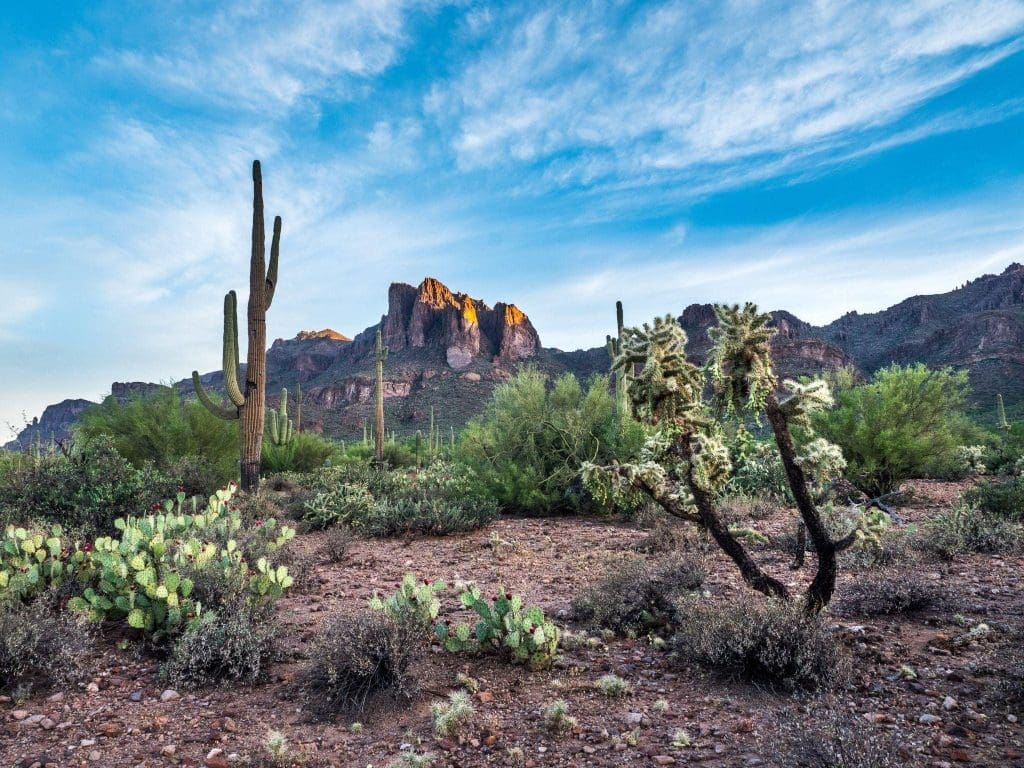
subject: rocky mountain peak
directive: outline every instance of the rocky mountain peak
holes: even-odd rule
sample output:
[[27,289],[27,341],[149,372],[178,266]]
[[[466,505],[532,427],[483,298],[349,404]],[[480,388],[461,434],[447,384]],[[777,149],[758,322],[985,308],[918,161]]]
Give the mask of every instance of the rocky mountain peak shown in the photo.
[[294,339],[300,341],[319,340],[324,339],[332,341],[347,342],[353,341],[351,338],[329,328],[318,330],[300,330]]

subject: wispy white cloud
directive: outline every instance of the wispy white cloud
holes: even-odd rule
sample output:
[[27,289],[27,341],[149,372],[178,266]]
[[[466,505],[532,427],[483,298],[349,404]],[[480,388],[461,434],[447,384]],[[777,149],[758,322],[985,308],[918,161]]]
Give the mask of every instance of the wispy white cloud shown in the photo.
[[426,109],[451,132],[453,148],[463,168],[498,167],[524,162],[556,160],[562,168],[550,181],[589,183],[699,168],[732,164],[775,162],[842,146],[906,115],[921,103],[1020,49],[1024,39],[1024,4],[1015,0],[932,0],[895,4],[855,1],[781,5],[740,2],[701,5],[675,2],[656,4],[628,14],[621,4],[554,7],[504,18],[507,29],[451,82],[437,84],[426,100]]

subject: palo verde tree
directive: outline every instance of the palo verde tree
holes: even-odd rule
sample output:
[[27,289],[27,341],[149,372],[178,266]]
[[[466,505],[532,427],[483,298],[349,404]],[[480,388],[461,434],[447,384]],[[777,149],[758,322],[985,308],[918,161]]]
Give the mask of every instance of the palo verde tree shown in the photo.
[[197,371],[192,373],[194,387],[201,402],[213,413],[221,418],[240,421],[240,474],[242,490],[253,492],[258,488],[265,421],[266,375],[266,314],[272,302],[277,284],[281,225],[279,215],[274,221],[269,267],[265,261],[266,240],[262,191],[261,167],[258,160],[253,162],[252,172],[254,189],[250,271],[250,292],[247,309],[248,348],[244,392],[239,383],[239,361],[237,299],[234,291],[229,291],[224,300],[223,365],[224,385],[230,404],[223,404],[214,401],[204,388]]
[[872,516],[862,516],[849,534],[838,540],[831,538],[815,503],[812,488],[821,488],[844,467],[840,450],[821,438],[812,439],[798,452],[790,428],[797,425],[809,433],[809,414],[832,404],[829,388],[821,379],[807,384],[783,381],[786,396],[780,401],[769,345],[775,331],[768,324],[771,318],[749,303],[745,306],[716,306],[718,326],[708,331],[714,344],[704,369],[686,360],[686,333],[671,316],[655,319],[653,325],[623,329],[615,369],[624,373],[632,415],[653,428],[637,463],[604,465],[586,464],[583,470],[584,482],[596,497],[635,501],[637,494],[648,497],[669,514],[703,527],[730,558],[751,587],[767,595],[790,600],[789,588],[761,568],[723,519],[715,500],[730,478],[733,466],[723,437],[728,420],[767,416],[802,520],[817,552],[818,570],[805,595],[807,609],[815,613],[830,601],[835,586],[837,553],[862,539],[878,521]]

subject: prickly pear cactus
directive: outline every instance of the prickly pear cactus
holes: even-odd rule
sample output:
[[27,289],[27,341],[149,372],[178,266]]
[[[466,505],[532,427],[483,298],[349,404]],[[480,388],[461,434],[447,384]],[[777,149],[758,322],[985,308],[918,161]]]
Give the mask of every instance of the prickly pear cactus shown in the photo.
[[439,580],[432,583],[417,580],[413,574],[406,574],[394,593],[386,599],[376,595],[368,601],[370,608],[381,612],[398,622],[412,622],[428,628],[436,619],[440,610],[440,602],[436,595],[446,588],[445,581]]
[[29,599],[50,587],[58,585],[66,578],[72,575],[77,563],[85,557],[77,548],[73,550],[62,543],[63,531],[58,524],[47,531],[27,529],[10,525],[5,530],[0,542],[0,601]]

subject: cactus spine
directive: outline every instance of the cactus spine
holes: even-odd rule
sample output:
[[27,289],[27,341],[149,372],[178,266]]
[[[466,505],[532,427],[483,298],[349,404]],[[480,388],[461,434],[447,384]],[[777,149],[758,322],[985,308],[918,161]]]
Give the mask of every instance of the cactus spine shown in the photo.
[[266,312],[270,308],[277,285],[281,224],[279,215],[274,221],[269,267],[266,263],[266,240],[263,205],[261,168],[258,160],[253,162],[253,217],[249,282],[250,291],[247,309],[248,345],[245,390],[239,384],[239,355],[236,293],[232,290],[225,296],[224,309],[223,370],[224,384],[230,403],[226,405],[214,401],[204,389],[197,371],[193,371],[192,378],[198,398],[210,411],[221,418],[240,420],[240,476],[242,489],[250,492],[258,489],[262,446],[265,424],[266,348]]
[[[608,335],[605,340],[609,356],[613,364],[619,357],[622,347],[621,343],[624,325],[624,317],[622,301],[616,301],[617,333],[615,337]],[[616,369],[614,373],[615,388],[615,399],[617,411],[621,415],[629,414],[629,405],[627,397],[625,378],[626,374],[624,369]]]
[[375,460],[378,464],[382,464],[384,460],[384,446],[385,436],[384,413],[383,368],[389,349],[383,345],[381,332],[379,329],[376,334],[375,362],[376,366],[375,442]]
[[269,413],[270,417],[269,422],[271,441],[276,446],[286,446],[291,443],[294,432],[294,428],[292,423],[288,418],[288,389],[282,389],[280,410],[270,409]]

